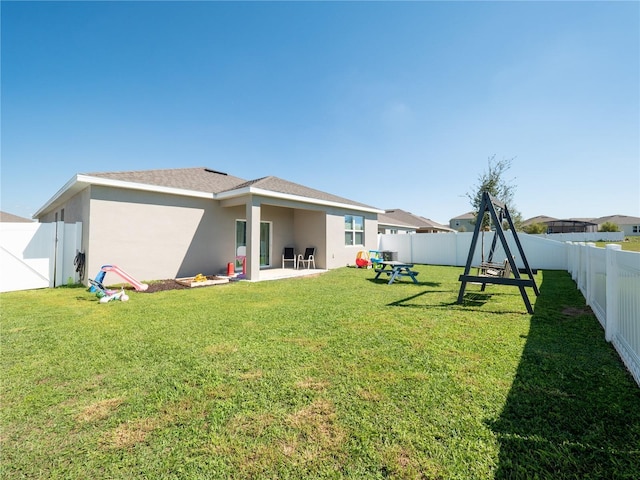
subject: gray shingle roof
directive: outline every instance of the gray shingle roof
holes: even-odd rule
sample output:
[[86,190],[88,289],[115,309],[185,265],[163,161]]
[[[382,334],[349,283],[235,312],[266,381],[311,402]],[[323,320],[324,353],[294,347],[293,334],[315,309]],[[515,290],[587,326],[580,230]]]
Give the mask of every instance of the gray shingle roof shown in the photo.
[[107,172],[89,173],[88,175],[100,178],[167,187],[211,193],[217,193],[231,189],[238,185],[243,184],[246,180],[202,167],[194,168],[166,169],[135,171]]
[[394,216],[389,215],[387,213],[383,214],[378,214],[378,224],[404,227],[413,228],[413,229],[418,228],[416,224],[412,222],[407,222]]
[[375,208],[368,205],[318,190],[314,189],[273,176],[265,177],[249,181],[229,189],[230,190],[238,189],[246,187],[253,187],[284,194],[304,197],[313,199],[339,203],[370,208]]
[[273,192],[304,197],[311,199],[338,203],[369,208],[375,208],[368,205],[311,188],[272,176],[251,180],[247,180],[203,167],[191,168],[114,172],[102,172],[86,174],[96,177],[150,185],[175,188],[216,194],[240,189],[248,187],[254,187]]
[[544,223],[546,222],[558,220],[557,218],[547,216],[543,215],[539,215],[528,219],[522,222],[522,226],[526,226],[538,223]]
[[379,214],[379,223],[384,223],[385,220],[392,220],[398,223],[414,227],[417,229],[436,229],[448,231],[451,230],[448,226],[445,226],[427,218],[410,213],[401,209],[394,209],[392,210],[386,210],[384,216]]
[[4,212],[0,211],[0,222],[15,223],[32,223],[33,221],[31,219],[19,216],[6,212]]
[[475,219],[476,215],[475,212],[468,212],[452,218],[451,220],[471,220]]
[[640,217],[629,216],[616,214],[617,215],[606,216],[591,220],[595,223],[600,224],[607,222],[611,222],[619,225],[629,225],[640,224]]

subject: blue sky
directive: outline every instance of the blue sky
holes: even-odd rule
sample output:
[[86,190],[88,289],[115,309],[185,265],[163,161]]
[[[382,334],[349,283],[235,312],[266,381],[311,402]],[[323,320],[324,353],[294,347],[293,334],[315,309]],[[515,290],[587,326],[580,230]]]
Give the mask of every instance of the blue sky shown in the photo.
[[490,157],[514,159],[505,179],[516,186],[515,207],[526,218],[541,214],[557,217],[597,217],[611,214],[640,215],[640,2],[10,2],[2,1],[2,117],[1,210],[30,217],[76,173],[204,166],[248,179],[272,175],[384,209],[401,208],[443,223],[472,209],[465,194],[473,190]]

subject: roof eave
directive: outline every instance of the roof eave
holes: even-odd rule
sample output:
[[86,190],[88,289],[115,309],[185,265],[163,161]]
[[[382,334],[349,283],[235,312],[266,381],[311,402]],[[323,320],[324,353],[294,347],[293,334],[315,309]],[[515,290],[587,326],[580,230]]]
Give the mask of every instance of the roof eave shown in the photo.
[[303,203],[325,206],[329,206],[371,213],[381,214],[385,211],[377,208],[319,199],[297,195],[282,193],[249,186],[238,189],[230,190],[216,194],[214,198],[218,200],[222,200],[235,198],[246,195],[258,195],[266,197]]

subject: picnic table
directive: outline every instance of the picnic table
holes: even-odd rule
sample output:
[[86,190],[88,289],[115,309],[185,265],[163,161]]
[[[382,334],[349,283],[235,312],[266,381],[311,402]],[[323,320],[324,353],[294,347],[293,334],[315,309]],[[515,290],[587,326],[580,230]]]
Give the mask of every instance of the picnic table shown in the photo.
[[418,283],[416,277],[419,273],[410,269],[415,265],[397,261],[383,261],[378,263],[379,267],[375,269],[376,274],[375,279],[378,279],[381,274],[385,274],[390,277],[388,284],[392,284],[397,278],[407,276],[411,278],[416,285]]

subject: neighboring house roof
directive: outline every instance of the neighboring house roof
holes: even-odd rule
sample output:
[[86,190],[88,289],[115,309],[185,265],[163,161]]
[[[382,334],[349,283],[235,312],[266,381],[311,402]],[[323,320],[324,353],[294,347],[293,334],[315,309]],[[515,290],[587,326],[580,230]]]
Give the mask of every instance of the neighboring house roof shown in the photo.
[[380,209],[274,177],[265,177],[249,181],[204,167],[191,168],[116,172],[101,172],[75,175],[33,216],[36,217],[68,199],[90,185],[95,185],[142,190],[222,200],[249,194],[254,194],[316,204],[337,206],[376,213],[383,213]]
[[452,229],[427,218],[410,213],[401,209],[394,209],[390,210],[386,210],[385,213],[378,216],[378,224],[395,226],[395,225],[407,227],[408,226],[415,228],[417,230],[432,230],[453,231]]
[[613,215],[607,216],[591,220],[600,225],[604,223],[609,222],[619,225],[640,225],[640,217],[629,216],[623,215]]
[[405,222],[401,220],[387,214],[388,213],[378,214],[378,225],[382,225],[386,226],[402,228],[407,229],[416,229],[416,225],[412,223]]
[[464,214],[452,218],[451,220],[474,220],[476,216],[476,213],[472,211],[473,212],[468,212]]
[[33,220],[23,217],[18,216],[7,212],[0,211],[0,222],[13,223],[31,223],[34,221]]
[[522,222],[522,226],[528,226],[533,224],[544,223],[557,220],[557,218],[547,216],[543,215],[539,215],[528,219]]

